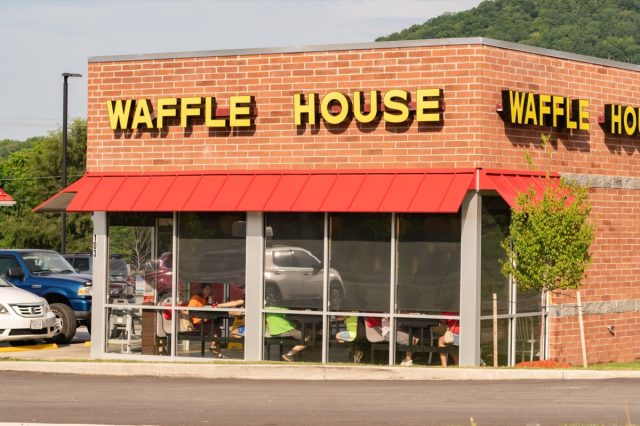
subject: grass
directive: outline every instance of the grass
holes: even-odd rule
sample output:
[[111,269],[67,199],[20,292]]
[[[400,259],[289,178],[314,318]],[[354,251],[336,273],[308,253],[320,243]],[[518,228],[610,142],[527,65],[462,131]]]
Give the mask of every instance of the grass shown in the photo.
[[617,362],[598,364],[589,365],[588,369],[597,370],[640,370],[640,360],[636,360],[629,362]]

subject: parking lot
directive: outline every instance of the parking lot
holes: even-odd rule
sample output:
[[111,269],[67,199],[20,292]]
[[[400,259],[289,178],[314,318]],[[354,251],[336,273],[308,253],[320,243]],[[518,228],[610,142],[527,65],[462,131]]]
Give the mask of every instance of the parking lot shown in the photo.
[[31,346],[12,346],[6,342],[0,342],[0,359],[18,358],[50,360],[63,359],[89,359],[90,345],[90,335],[85,327],[83,326],[78,328],[75,336],[70,344],[50,344],[43,342],[37,345]]

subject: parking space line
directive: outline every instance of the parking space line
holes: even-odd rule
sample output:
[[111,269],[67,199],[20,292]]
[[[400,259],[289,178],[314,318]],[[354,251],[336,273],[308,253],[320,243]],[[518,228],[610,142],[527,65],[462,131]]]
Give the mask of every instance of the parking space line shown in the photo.
[[58,345],[54,343],[48,344],[38,344],[34,345],[18,346],[0,347],[0,352],[21,352],[34,350],[38,350],[57,349]]

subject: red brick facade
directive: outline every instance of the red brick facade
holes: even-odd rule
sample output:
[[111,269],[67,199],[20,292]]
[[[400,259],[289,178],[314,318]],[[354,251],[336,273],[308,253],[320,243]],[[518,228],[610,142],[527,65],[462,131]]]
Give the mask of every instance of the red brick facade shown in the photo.
[[[89,172],[236,169],[294,169],[463,168],[530,169],[524,152],[529,152],[537,168],[556,172],[640,178],[640,137],[607,137],[597,122],[606,104],[615,103],[636,106],[640,105],[640,72],[620,66],[556,57],[543,51],[534,52],[483,44],[390,47],[383,43],[377,49],[367,45],[360,49],[312,51],[298,53],[256,54],[144,60],[129,59],[112,62],[93,61],[89,63],[88,141],[87,168]],[[640,189],[597,189],[592,189],[593,219],[598,228],[593,250],[593,261],[582,293],[583,303],[640,299]],[[442,125],[420,125],[415,122],[401,126],[390,126],[384,123],[358,127],[355,122],[329,129],[322,120],[317,128],[296,129],[293,119],[293,93],[343,92],[400,89],[413,93],[420,88],[442,88],[445,109]],[[160,132],[141,131],[115,132],[109,126],[106,104],[108,100],[173,97],[214,96],[223,109],[232,95],[254,95],[256,102],[255,128],[237,131],[212,131],[199,124],[185,130],[174,123]],[[495,110],[504,89],[557,95],[589,100],[590,130],[573,132],[540,127],[506,125]],[[640,358],[640,312],[586,315],[586,335],[590,363]],[[581,360],[576,316],[553,320],[550,357],[575,363]],[[572,293],[554,298],[554,303],[575,303]],[[551,146],[542,149],[541,134],[551,135]],[[615,337],[606,330],[608,325],[615,325]]]

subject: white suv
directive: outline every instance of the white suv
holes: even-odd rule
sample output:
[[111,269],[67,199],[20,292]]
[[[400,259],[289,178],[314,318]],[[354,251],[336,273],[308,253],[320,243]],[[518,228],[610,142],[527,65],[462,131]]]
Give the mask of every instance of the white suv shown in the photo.
[[[323,297],[323,279],[324,271],[322,262],[309,251],[301,247],[285,246],[275,246],[266,248],[265,253],[264,277],[265,283],[265,305],[270,306],[282,306],[293,307],[320,307]],[[329,281],[328,296],[330,309],[335,311],[340,310],[345,306],[346,291],[341,276],[335,269],[329,268]],[[298,306],[295,302],[302,302],[302,305]]]
[[51,311],[46,300],[31,293],[16,287],[0,276],[0,342],[7,341],[11,344],[25,344],[25,340],[29,342],[51,338],[59,332],[60,326],[56,321],[56,317]]

